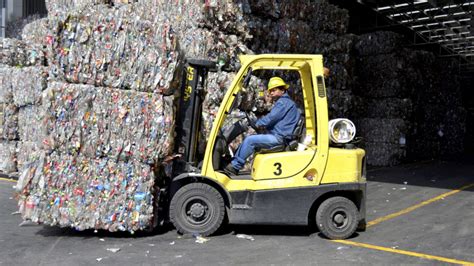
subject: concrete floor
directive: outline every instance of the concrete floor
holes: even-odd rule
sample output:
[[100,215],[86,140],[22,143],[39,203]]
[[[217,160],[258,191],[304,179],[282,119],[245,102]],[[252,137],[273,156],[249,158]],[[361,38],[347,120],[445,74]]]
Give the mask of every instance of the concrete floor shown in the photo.
[[[12,215],[17,209],[13,194],[14,180],[0,178],[0,246],[0,265],[88,265],[92,264],[121,265],[137,264],[142,265],[164,264],[183,265],[223,264],[227,265],[246,264],[319,264],[323,265],[368,264],[425,264],[429,265],[464,264],[474,264],[474,158],[465,158],[457,161],[432,161],[394,167],[371,169],[368,173],[367,215],[369,226],[366,232],[362,232],[345,241],[328,241],[311,229],[304,227],[280,227],[274,226],[230,227],[222,234],[208,238],[207,242],[200,244],[191,236],[179,236],[174,229],[154,234],[123,234],[87,231],[79,232],[69,229],[34,225],[18,226],[22,221],[20,215]],[[235,234],[245,234],[254,237],[254,241],[237,238]]]

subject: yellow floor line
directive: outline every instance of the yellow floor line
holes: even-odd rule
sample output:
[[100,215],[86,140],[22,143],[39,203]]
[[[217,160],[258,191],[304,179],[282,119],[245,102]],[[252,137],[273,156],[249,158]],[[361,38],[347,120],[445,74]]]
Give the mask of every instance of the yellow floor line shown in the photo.
[[390,219],[394,218],[412,211],[421,207],[437,201],[440,200],[457,193],[472,187],[474,187],[474,183],[462,187],[458,189],[445,193],[431,199],[422,202],[418,204],[405,209],[395,213],[387,215],[388,216],[381,217],[367,223],[367,227],[369,227]]
[[17,181],[17,180],[5,178],[0,178],[1,181],[6,181],[14,183],[18,182]]
[[464,265],[469,265],[474,266],[474,262],[463,261],[459,260],[436,256],[420,253],[402,250],[373,245],[345,240],[332,240],[333,242],[360,247],[377,250],[393,253],[416,257],[432,260],[436,260],[438,261],[450,263]]

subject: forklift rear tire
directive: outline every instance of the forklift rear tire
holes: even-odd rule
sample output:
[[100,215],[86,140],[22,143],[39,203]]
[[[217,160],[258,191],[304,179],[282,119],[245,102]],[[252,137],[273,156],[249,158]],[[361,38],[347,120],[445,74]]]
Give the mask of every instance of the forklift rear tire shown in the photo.
[[316,222],[319,229],[323,235],[330,239],[345,239],[351,236],[356,231],[359,221],[358,214],[358,210],[355,204],[350,200],[344,197],[337,196],[325,200],[319,207],[316,214]]
[[169,212],[170,214],[170,219],[178,231],[183,234],[188,233],[199,234],[205,236],[211,235],[218,230],[222,223],[225,215],[225,208],[224,201],[220,193],[211,186],[203,183],[192,183],[184,186],[178,190],[171,200]]

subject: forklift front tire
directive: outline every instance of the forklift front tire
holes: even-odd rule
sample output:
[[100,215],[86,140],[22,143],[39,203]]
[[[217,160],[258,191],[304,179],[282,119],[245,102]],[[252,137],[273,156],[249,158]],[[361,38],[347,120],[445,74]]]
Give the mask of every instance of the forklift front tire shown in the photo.
[[183,234],[188,233],[199,234],[205,236],[211,235],[218,230],[222,223],[225,215],[225,208],[224,201],[220,193],[211,186],[203,183],[192,183],[184,186],[178,190],[171,200],[169,211],[170,219],[178,231]]
[[323,235],[330,239],[345,239],[351,236],[356,230],[359,223],[358,210],[355,204],[350,200],[344,197],[337,196],[325,200],[319,207],[316,214],[316,222],[319,229]]

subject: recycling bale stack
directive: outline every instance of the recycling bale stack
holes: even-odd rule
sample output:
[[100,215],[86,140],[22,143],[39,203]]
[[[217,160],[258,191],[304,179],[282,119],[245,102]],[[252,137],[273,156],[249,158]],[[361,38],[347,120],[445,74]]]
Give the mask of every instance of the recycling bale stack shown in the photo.
[[[38,116],[38,113],[30,113],[32,108],[40,103],[41,93],[46,87],[47,70],[42,64],[44,60],[43,54],[37,45],[15,39],[3,39],[2,43],[0,73],[0,103],[1,119],[0,124],[1,128],[0,141],[3,148],[1,152],[2,157],[0,171],[6,174],[15,174],[23,169],[26,159],[25,157],[33,154],[38,149],[30,141],[38,136],[37,132],[30,131],[26,133],[26,129],[34,127],[39,130],[37,120],[30,120],[31,117]],[[28,115],[29,119],[23,119]]]
[[155,183],[156,177],[154,172],[161,162],[172,152],[174,122],[173,93],[180,78],[176,70],[181,59],[171,27],[162,26],[168,22],[165,17],[151,21],[139,16],[135,6],[127,5],[117,8],[99,5],[69,11],[65,13],[57,12],[58,16],[48,18],[48,25],[53,25],[50,31],[48,61],[50,65],[48,88],[43,93],[40,115],[45,134],[40,143],[40,154],[28,162],[28,168],[22,173],[17,188],[19,192],[19,206],[24,219],[46,224],[73,227],[79,230],[90,229],[103,229],[111,231],[134,231],[152,228],[156,221],[154,200],[159,190]]
[[410,159],[430,159],[442,157],[451,157],[464,151],[464,137],[466,133],[467,113],[463,105],[463,98],[460,85],[457,76],[457,69],[460,63],[456,60],[435,58],[433,55],[427,52],[418,52],[411,56],[410,60],[416,63],[416,68],[423,86],[418,87],[413,96],[414,108],[414,120],[412,136],[412,140],[408,148],[408,155]]
[[30,165],[29,170],[23,172],[17,187],[21,187],[23,197],[20,202],[20,209],[25,219],[45,224],[72,227],[81,230],[93,228],[114,231],[134,231],[148,229],[153,225],[154,211],[153,201],[156,196],[155,178],[153,170],[154,161],[160,161],[169,154],[172,147],[173,110],[172,97],[128,90],[95,87],[91,85],[80,85],[57,82],[50,82],[43,98],[43,108],[47,135],[43,142],[43,155]]
[[368,164],[380,166],[395,165],[407,160],[436,158],[440,156],[456,154],[463,150],[463,137],[465,132],[466,118],[465,111],[462,107],[462,99],[459,85],[455,78],[455,62],[448,62],[439,60],[430,52],[420,51],[403,48],[404,40],[402,36],[391,32],[376,32],[360,36],[355,46],[358,57],[357,66],[357,85],[354,90],[356,97],[354,101],[355,108],[354,113],[357,117],[358,132],[364,138],[365,148],[367,152]]
[[413,114],[412,109],[413,104],[410,96],[416,86],[407,77],[407,71],[411,63],[406,60],[406,54],[411,52],[402,48],[403,37],[395,33],[385,32],[376,32],[360,36],[355,46],[358,57],[356,74],[358,79],[358,84],[354,91],[356,95],[354,100],[355,112],[357,119],[358,132],[363,138],[367,156],[367,164],[378,166],[397,165],[406,158],[406,150],[407,138],[410,132],[411,123]]

